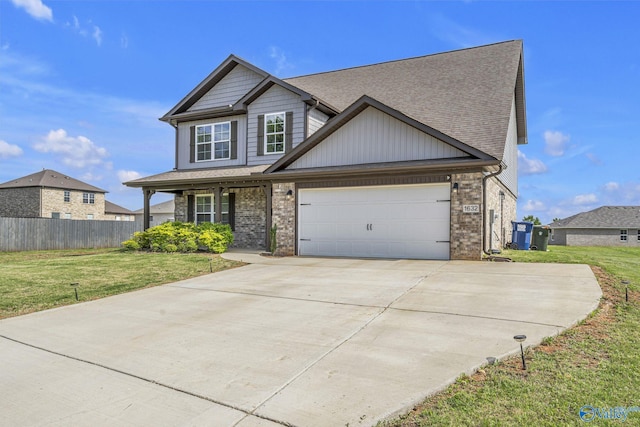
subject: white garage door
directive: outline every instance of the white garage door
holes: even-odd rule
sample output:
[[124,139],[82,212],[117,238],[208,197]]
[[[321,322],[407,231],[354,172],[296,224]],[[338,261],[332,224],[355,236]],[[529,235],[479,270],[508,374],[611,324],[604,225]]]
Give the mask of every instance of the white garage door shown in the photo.
[[298,205],[298,255],[426,259],[449,259],[450,211],[450,184],[421,184],[416,185],[334,188],[312,189],[300,189]]

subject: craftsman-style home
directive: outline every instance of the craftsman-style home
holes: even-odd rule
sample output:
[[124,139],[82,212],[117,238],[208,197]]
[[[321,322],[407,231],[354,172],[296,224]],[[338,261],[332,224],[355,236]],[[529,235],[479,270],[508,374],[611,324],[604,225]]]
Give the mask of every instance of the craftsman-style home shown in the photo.
[[518,145],[527,143],[522,41],[511,41],[478,47],[285,79],[278,78],[232,54],[161,119],[175,128],[175,161],[174,170],[124,183],[143,190],[145,226],[149,225],[151,195],[159,192],[175,194],[175,220],[225,222],[233,227],[236,247],[269,250],[272,230],[275,226],[276,255],[295,255],[432,259],[480,259],[483,253],[502,246],[510,235],[511,221],[516,219]]

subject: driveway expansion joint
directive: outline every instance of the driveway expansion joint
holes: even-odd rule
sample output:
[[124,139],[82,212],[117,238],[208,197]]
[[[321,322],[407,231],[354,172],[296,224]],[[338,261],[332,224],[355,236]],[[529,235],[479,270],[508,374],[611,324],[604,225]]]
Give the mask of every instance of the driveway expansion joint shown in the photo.
[[201,395],[176,387],[134,374],[118,369],[84,359],[52,350],[0,334],[0,338],[41,351],[72,360],[97,367],[136,379],[186,395],[234,410],[246,414],[241,420],[245,420],[247,416],[253,416],[287,427],[297,427],[289,423],[262,415],[256,414],[249,410],[205,396]]

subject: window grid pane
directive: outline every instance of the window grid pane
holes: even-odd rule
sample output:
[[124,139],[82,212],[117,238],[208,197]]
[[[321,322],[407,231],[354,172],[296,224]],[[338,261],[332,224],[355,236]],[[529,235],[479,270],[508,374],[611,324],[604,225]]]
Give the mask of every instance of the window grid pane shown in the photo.
[[270,114],[265,116],[265,129],[266,153],[284,153],[284,141],[285,137],[284,133],[285,125],[285,117],[284,113],[279,113],[275,114]]

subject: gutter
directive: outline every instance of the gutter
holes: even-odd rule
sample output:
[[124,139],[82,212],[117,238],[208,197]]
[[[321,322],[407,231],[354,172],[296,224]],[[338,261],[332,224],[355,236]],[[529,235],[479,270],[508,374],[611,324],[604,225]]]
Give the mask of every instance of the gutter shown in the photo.
[[[487,234],[485,229],[487,216],[488,216],[487,207],[487,202],[486,181],[490,178],[498,175],[505,170],[506,170],[507,166],[502,162],[500,162],[498,171],[489,174],[484,176],[482,181],[483,199],[482,223],[483,225],[482,229],[483,233],[482,241],[483,243],[483,253],[489,256],[493,256],[487,250],[487,240],[486,236]],[[490,234],[488,238],[493,238]]]

